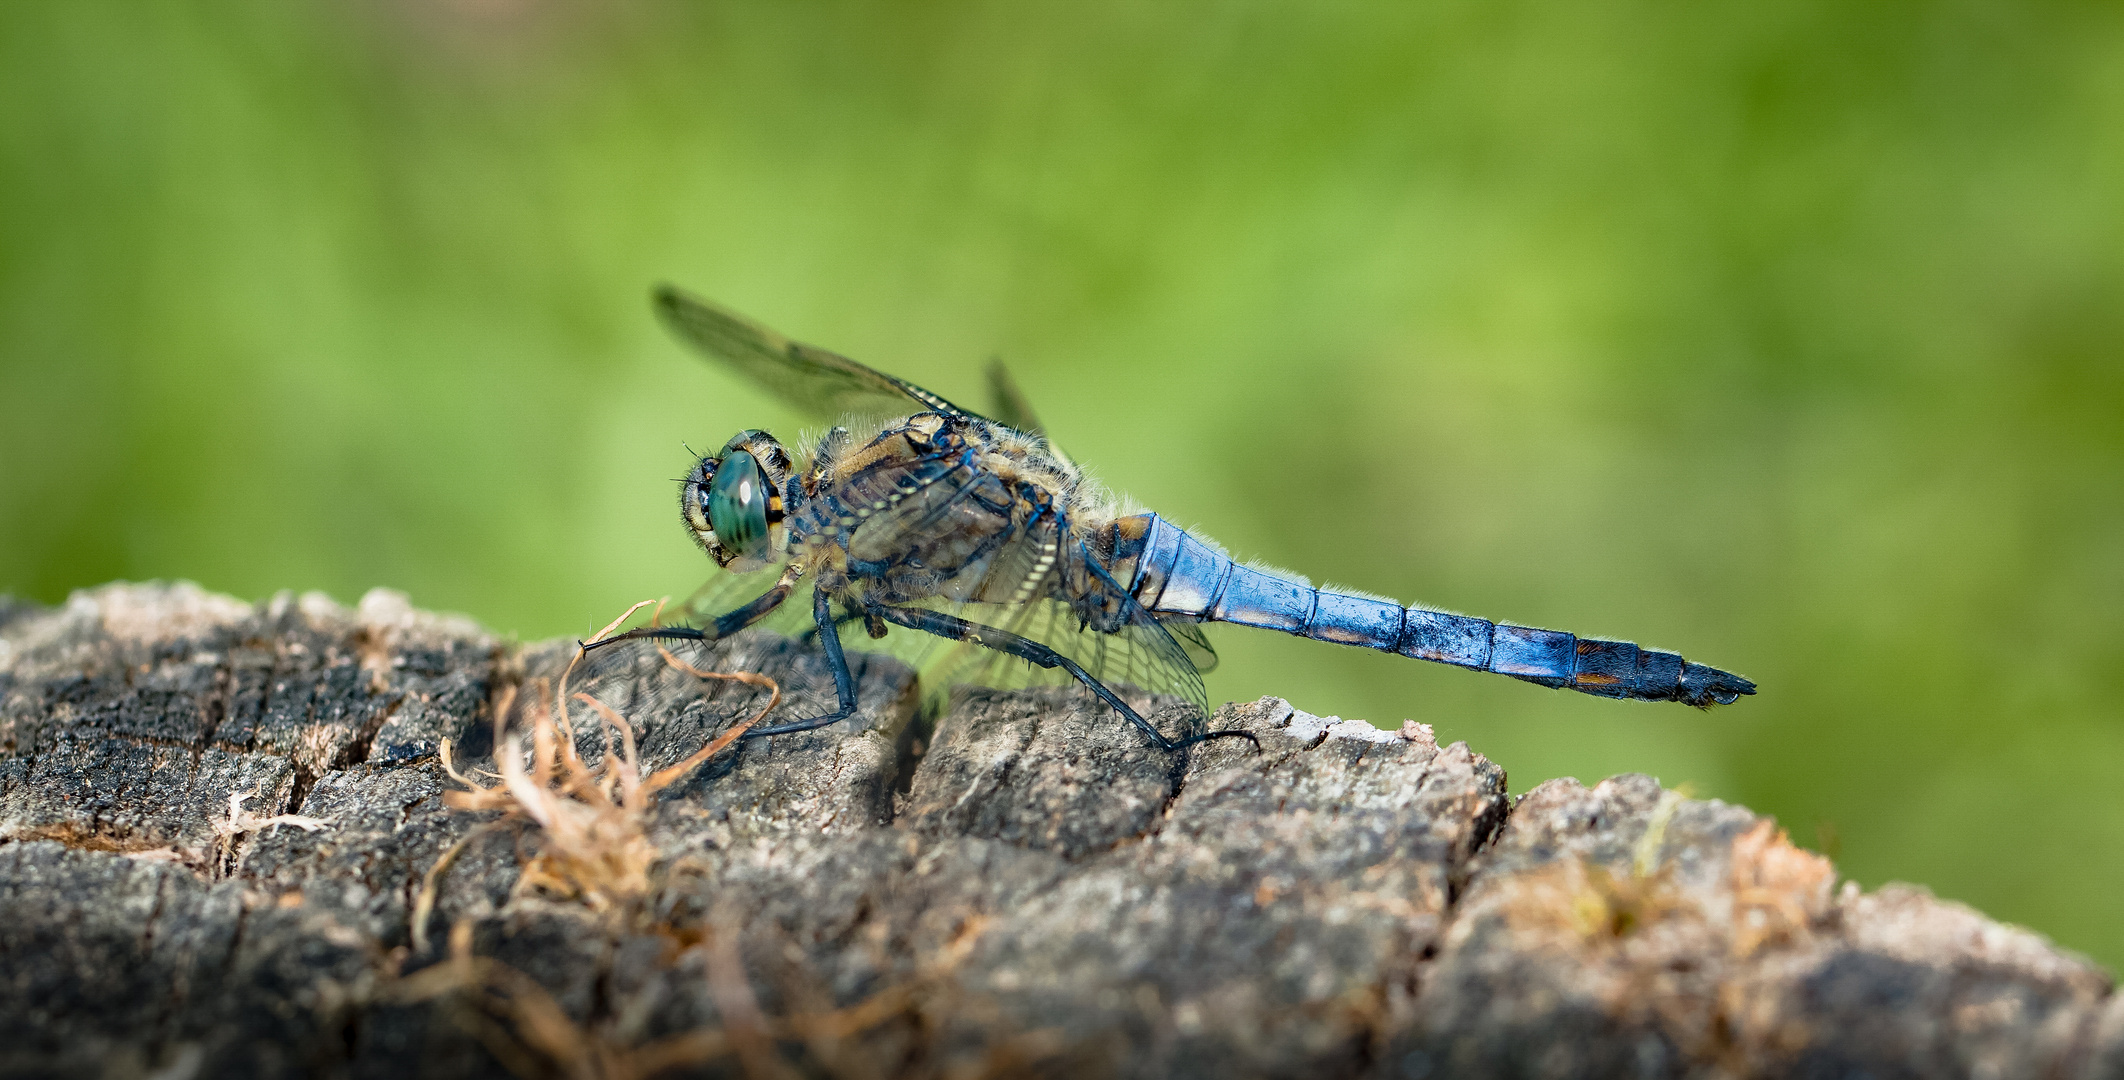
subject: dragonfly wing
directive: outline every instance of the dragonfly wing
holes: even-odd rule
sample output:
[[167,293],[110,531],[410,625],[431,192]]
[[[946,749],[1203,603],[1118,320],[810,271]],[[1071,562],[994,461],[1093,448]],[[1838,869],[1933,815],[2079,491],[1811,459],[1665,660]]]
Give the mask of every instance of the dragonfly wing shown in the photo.
[[[1085,560],[1083,565],[1062,575],[1077,588],[1097,594],[1094,603],[1118,614],[1106,618],[1111,629],[1102,630],[1087,624],[1072,601],[1048,598],[1012,605],[970,602],[949,609],[960,618],[1001,629],[1044,646],[1070,659],[1087,673],[1128,700],[1168,737],[1179,741],[1202,733],[1208,713],[1207,691],[1196,663],[1166,623],[1149,613],[1098,567],[1080,542],[1065,534],[1063,558]],[[923,673],[937,691],[959,682],[1006,688],[1073,683],[1073,677],[1061,668],[1043,669],[1022,659],[965,642],[950,650]]]
[[[680,624],[696,627],[711,626],[717,617],[742,606],[771,587],[779,576],[778,570],[737,574],[717,572],[683,603],[666,610],[666,625],[672,624],[674,615]],[[852,600],[843,603],[837,597],[835,605],[839,635],[845,650],[886,654],[918,669],[935,651],[933,638],[902,631],[874,639],[858,605]],[[807,577],[798,579],[787,599],[776,610],[749,628],[791,638],[815,646],[818,631],[813,614],[813,580]]]
[[1207,673],[1214,670],[1218,663],[1217,654],[1203,632],[1201,623],[1197,620],[1181,617],[1159,616],[1158,620],[1180,646],[1198,672]]
[[[1201,734],[1207,714],[1207,693],[1199,675],[1175,641],[1154,618],[1107,632],[1084,629],[1069,605],[1048,599],[1027,606],[1012,632],[1059,652],[1130,703],[1169,739],[1184,740]],[[1074,684],[1074,678],[1061,669],[1044,669],[1005,654],[979,650],[987,655],[975,657],[951,680],[1008,689],[1022,686]]]
[[[772,612],[726,640],[709,645],[683,640],[617,642],[588,652],[578,659],[570,678],[570,693],[589,693],[639,726],[653,726],[654,718],[676,715],[696,702],[750,702],[754,710],[761,703],[745,686],[692,677],[663,659],[659,646],[680,662],[719,671],[771,671],[790,700],[791,719],[805,708],[830,710],[834,692],[832,673],[818,644],[813,609],[814,582],[800,578],[786,599]],[[779,569],[742,574],[718,572],[684,601],[664,608],[653,620],[658,626],[711,627],[717,617],[743,606],[770,589],[780,576]],[[858,605],[836,602],[838,634],[847,653],[885,654],[917,671],[939,650],[940,639],[903,630],[873,639]],[[591,713],[575,717],[583,752],[591,754],[600,729]],[[651,609],[644,609],[629,622],[630,629],[652,626]],[[795,640],[802,646],[793,665],[778,638]]]
[[[706,629],[719,617],[743,606],[772,588],[780,577],[781,567],[775,567],[740,574],[718,569],[685,600],[665,610],[663,620],[668,625],[681,625]],[[752,625],[757,628],[795,637],[811,627],[812,583],[807,579],[798,579],[788,597],[772,612]]]
[[829,420],[850,416],[892,417],[924,409],[970,416],[939,395],[826,350],[799,343],[723,307],[668,285],[659,287],[653,296],[656,309],[673,333],[709,356],[719,359],[784,400]]
[[1001,360],[992,360],[987,370],[990,386],[993,419],[1015,430],[1045,437],[1047,432],[1036,416],[1029,403]]
[[[660,767],[685,755],[662,746],[662,731],[680,715],[704,708],[720,718],[717,726],[736,723],[764,705],[767,697],[749,685],[695,677],[678,664],[688,664],[714,671],[756,670],[771,664],[786,694],[808,690],[808,700],[831,697],[831,680],[805,670],[794,682],[786,665],[766,660],[759,648],[748,645],[752,629],[736,636],[737,644],[680,640],[620,641],[589,650],[576,657],[569,673],[567,702],[578,752],[593,761],[602,753],[607,731],[595,708],[585,705],[578,695],[588,695],[626,720],[642,743],[645,760]],[[624,628],[671,627],[711,628],[716,617],[756,599],[776,584],[778,570],[741,574],[718,571],[693,594],[680,602],[636,611]],[[808,582],[799,582],[799,588],[753,627],[792,635],[810,625],[811,594]],[[558,702],[548,697],[546,709],[557,710]],[[559,687],[541,688],[549,696]],[[667,651],[676,663],[664,659]]]

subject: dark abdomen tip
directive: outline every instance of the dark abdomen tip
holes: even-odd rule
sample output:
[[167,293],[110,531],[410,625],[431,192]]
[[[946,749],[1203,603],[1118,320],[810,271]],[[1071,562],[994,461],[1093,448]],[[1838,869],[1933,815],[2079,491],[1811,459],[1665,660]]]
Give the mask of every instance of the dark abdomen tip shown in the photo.
[[1756,684],[1738,675],[1695,663],[1686,663],[1677,690],[1676,699],[1697,707],[1731,704],[1740,697],[1756,693]]
[[1731,703],[1741,696],[1755,694],[1755,684],[1739,676],[1685,660],[1678,654],[1656,649],[1643,649],[1629,642],[1579,638],[1575,644],[1575,669],[1568,680],[1552,683],[1592,695],[1637,700],[1674,700],[1701,707]]

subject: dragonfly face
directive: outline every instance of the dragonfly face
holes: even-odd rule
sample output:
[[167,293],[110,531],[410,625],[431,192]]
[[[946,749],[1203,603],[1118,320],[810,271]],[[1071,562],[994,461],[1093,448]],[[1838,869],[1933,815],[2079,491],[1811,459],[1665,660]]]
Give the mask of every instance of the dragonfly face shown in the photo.
[[[854,690],[838,627],[859,620],[878,638],[889,624],[959,642],[951,680],[1018,686],[1044,672],[1080,683],[1167,749],[1223,733],[1201,731],[1209,706],[1200,674],[1216,662],[1199,624],[1217,622],[1266,629],[1474,669],[1601,697],[1717,705],[1756,691],[1743,677],[1630,643],[1501,623],[1330,589],[1237,560],[1153,514],[1123,512],[1050,444],[1006,375],[991,369],[997,405],[984,417],[919,387],[824,350],[800,344],[705,301],[665,288],[657,294],[658,311],[680,336],[763,386],[825,419],[863,418],[864,440],[835,427],[801,465],[767,433],[749,429],[694,465],[679,492],[685,525],[719,566],[739,574],[781,565],[775,585],[738,606],[714,581],[686,609],[699,626],[645,628],[619,637],[714,640],[774,619],[785,603],[804,596],[839,694],[839,712],[749,732],[756,737],[826,726],[855,714]],[[1166,732],[1144,714],[1165,717]]]
[[749,430],[737,434],[718,453],[700,458],[680,487],[680,502],[685,523],[699,545],[724,569],[740,574],[762,569],[782,560],[787,554],[789,535],[786,519],[803,497],[803,489],[789,483],[791,459],[779,442],[763,431]]

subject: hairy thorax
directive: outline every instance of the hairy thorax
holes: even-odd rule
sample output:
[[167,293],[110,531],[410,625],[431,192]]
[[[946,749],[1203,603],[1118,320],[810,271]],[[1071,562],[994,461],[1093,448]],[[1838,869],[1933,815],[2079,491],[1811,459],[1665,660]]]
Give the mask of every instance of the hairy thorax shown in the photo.
[[933,600],[1009,604],[1054,595],[1059,577],[1058,563],[1065,535],[1101,528],[1112,516],[1103,499],[1086,499],[1087,487],[1076,468],[1039,439],[975,418],[924,412],[890,425],[859,445],[844,437],[824,439],[805,478],[804,501],[791,521],[791,543],[801,570],[831,592],[861,587],[869,601],[897,605]]

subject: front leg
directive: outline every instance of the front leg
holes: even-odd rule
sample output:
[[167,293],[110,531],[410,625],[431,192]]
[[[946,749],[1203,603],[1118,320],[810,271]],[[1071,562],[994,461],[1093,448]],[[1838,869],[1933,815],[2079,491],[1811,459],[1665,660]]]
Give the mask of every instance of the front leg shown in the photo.
[[1215,731],[1181,740],[1173,740],[1160,732],[1116,694],[1068,657],[1043,644],[1003,630],[927,609],[880,607],[873,610],[887,621],[949,639],[967,641],[1023,659],[1043,668],[1061,668],[1144,732],[1161,750],[1172,751],[1213,738],[1228,737],[1245,738],[1259,747],[1258,741],[1252,733],[1236,729]]
[[833,677],[838,700],[838,709],[831,714],[748,731],[742,737],[748,739],[811,730],[831,725],[852,717],[857,707],[853,677],[846,662],[828,592],[821,588],[815,590],[813,603],[815,624]]
[[605,647],[620,641],[642,639],[691,640],[712,643],[723,639],[753,624],[776,610],[790,594],[798,577],[793,564],[768,591],[748,603],[713,620],[711,627],[705,630],[688,627],[644,627],[628,631],[603,640],[582,645],[586,652]]

